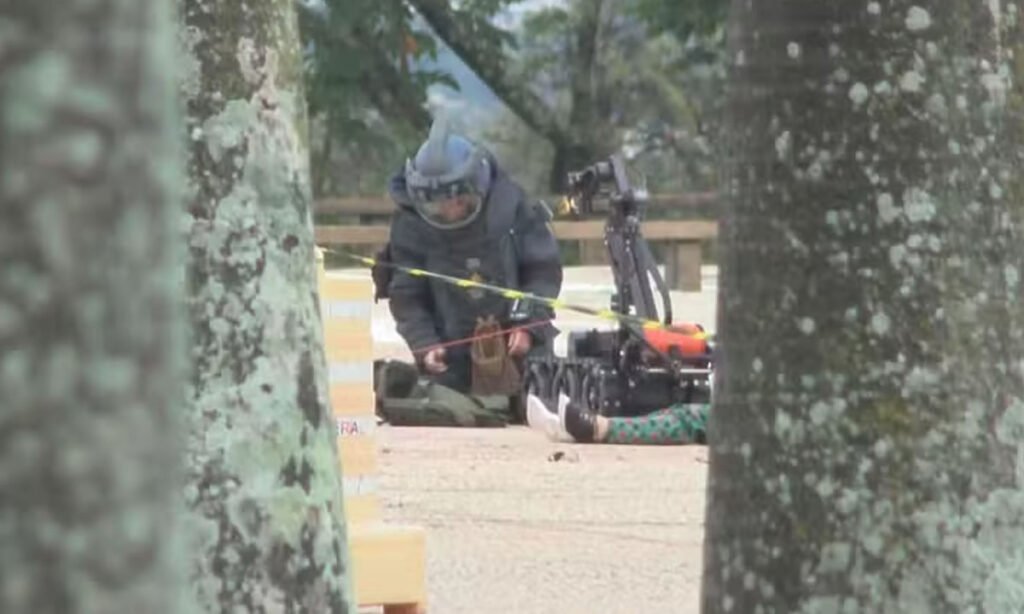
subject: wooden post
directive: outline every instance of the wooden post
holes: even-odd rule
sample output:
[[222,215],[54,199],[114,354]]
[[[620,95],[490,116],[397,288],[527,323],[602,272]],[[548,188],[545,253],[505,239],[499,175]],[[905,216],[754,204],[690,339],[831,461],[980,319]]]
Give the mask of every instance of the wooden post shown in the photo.
[[355,597],[360,606],[383,605],[385,612],[416,612],[422,610],[426,601],[425,534],[421,527],[386,524],[382,521],[376,483],[378,460],[376,436],[377,426],[373,385],[373,344],[371,327],[373,283],[366,275],[337,276],[325,274],[322,256],[318,249],[318,276],[321,293],[321,311],[324,324],[324,341],[329,373],[330,401],[337,427],[336,434],[341,467],[344,510],[348,532]]
[[666,279],[670,289],[691,292],[700,292],[702,287],[701,270],[702,261],[701,244],[696,241],[678,241],[664,244]]
[[609,265],[609,259],[606,247],[603,238],[596,240],[579,240],[580,264],[585,266],[604,265]]

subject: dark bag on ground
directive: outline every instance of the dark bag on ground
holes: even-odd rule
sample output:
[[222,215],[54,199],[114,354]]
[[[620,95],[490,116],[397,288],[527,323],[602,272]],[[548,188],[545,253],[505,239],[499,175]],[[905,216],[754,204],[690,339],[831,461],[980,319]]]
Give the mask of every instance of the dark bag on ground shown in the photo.
[[415,365],[399,361],[390,360],[375,362],[375,387],[377,402],[377,414],[392,426],[477,427],[504,427],[511,421],[512,413],[508,397],[499,395],[467,395],[421,377]]

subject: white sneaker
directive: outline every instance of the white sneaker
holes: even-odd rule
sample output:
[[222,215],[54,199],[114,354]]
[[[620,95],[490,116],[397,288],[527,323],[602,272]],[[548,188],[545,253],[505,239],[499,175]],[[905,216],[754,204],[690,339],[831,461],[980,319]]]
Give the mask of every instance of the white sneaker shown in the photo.
[[[573,438],[569,434],[562,426],[563,421],[560,414],[564,411],[564,403],[560,397],[559,404],[560,412],[556,414],[548,409],[541,399],[532,394],[527,397],[527,410],[526,414],[527,424],[532,428],[543,433],[549,440],[557,442],[572,442]],[[564,397],[567,403],[569,398]]]
[[558,415],[560,424],[564,425],[565,419],[565,411],[570,399],[567,395],[563,394],[559,394],[558,401]]

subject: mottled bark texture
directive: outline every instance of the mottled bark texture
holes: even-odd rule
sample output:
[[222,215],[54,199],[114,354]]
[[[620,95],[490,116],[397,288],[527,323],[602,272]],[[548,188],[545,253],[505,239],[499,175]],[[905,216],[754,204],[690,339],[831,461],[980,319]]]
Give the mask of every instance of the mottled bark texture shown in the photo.
[[711,458],[703,603],[705,612],[1017,612],[1024,598],[1024,447],[1024,324],[1020,280],[1024,268],[1019,169],[1019,116],[1006,112],[1008,65],[997,33],[1010,30],[1017,13],[1005,7],[995,20],[998,1],[737,0],[733,3],[726,186],[729,204],[724,221],[719,328],[722,360],[710,424]]
[[187,283],[193,329],[192,417],[187,497],[195,527],[193,583],[202,609],[213,612],[348,612],[351,606],[339,471],[327,398],[326,372],[316,288],[303,94],[296,14],[291,0],[226,1],[184,0],[182,42],[188,70],[184,76],[190,153],[188,213],[190,254]]
[[179,144],[173,75],[173,15],[159,0],[39,0],[0,7],[0,609],[4,614],[161,613],[181,611],[178,597],[185,587],[176,506],[180,494],[185,321],[181,295]]

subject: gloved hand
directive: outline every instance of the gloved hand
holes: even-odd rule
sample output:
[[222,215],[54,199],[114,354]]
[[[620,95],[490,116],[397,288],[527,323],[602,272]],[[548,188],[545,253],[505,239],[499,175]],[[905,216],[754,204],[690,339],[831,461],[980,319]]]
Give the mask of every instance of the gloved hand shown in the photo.
[[530,350],[532,343],[531,337],[526,330],[520,329],[510,332],[508,339],[508,354],[517,357],[525,355]]
[[439,374],[447,371],[447,365],[445,361],[445,347],[430,349],[424,356],[423,361],[424,366],[427,371],[434,374]]

